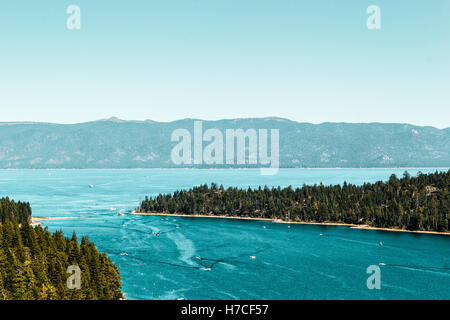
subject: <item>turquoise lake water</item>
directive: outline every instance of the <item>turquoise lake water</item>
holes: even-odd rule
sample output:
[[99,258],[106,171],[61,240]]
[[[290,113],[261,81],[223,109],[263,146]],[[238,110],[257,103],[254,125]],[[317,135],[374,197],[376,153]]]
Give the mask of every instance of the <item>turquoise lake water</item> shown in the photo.
[[[190,188],[195,185],[214,182],[228,186],[250,187],[265,186],[298,186],[317,183],[338,184],[345,181],[357,184],[386,180],[393,172],[400,177],[405,169],[282,169],[276,176],[259,176],[259,170],[213,170],[150,169],[146,170],[0,170],[0,195],[31,202],[34,216],[63,217],[87,217],[79,219],[44,221],[51,231],[62,229],[69,237],[74,230],[79,235],[86,235],[120,267],[125,296],[130,299],[396,299],[450,299],[450,237],[446,236],[350,229],[345,227],[279,224],[268,222],[199,218],[137,216],[128,214],[144,196]],[[368,290],[366,283],[368,266],[381,264],[381,290]],[[424,174],[437,169],[420,169]],[[407,169],[413,176],[419,169]]]

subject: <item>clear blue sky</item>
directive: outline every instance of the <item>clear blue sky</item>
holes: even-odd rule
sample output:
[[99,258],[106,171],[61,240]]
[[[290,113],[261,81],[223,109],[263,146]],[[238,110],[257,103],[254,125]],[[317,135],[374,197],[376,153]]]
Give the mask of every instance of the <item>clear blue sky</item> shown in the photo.
[[[308,122],[397,122],[446,127],[450,125],[450,0],[388,0],[305,1],[295,0],[70,0],[0,0],[0,121],[44,121],[66,123],[80,122],[115,116],[125,119],[168,121],[188,117],[207,119],[277,116]],[[373,4],[381,7],[382,29],[375,31],[366,29],[366,8]],[[66,29],[66,9],[71,3],[81,7],[81,30]]]

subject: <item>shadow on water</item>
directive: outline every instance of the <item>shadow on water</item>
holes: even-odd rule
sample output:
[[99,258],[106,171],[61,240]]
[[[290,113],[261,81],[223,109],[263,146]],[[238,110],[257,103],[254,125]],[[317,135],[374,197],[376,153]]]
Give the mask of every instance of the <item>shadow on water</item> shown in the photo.
[[[243,253],[238,255],[222,257],[223,258],[214,258],[202,257],[198,257],[199,262],[204,268],[208,268],[210,269],[214,268],[217,264],[222,263],[246,264],[249,264],[242,261],[243,256],[244,257],[251,257],[266,251],[272,248],[272,246],[267,246],[258,249],[249,253]],[[215,249],[219,247],[223,247],[223,244],[222,246],[218,246],[213,249]]]

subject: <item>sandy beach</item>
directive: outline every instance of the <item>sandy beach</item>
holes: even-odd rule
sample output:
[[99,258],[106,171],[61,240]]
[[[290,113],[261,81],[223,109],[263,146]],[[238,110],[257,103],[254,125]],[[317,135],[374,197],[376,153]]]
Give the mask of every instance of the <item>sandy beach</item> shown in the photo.
[[374,227],[367,225],[361,225],[340,223],[330,222],[313,222],[291,221],[287,221],[279,219],[260,218],[242,217],[207,215],[191,214],[193,215],[181,214],[159,213],[144,213],[133,211],[132,210],[131,214],[152,216],[173,217],[198,218],[205,218],[226,219],[245,220],[262,221],[266,221],[275,223],[294,224],[316,225],[331,226],[343,226],[348,227],[353,229],[372,230],[398,232],[418,233],[423,234],[450,235],[450,232],[423,231],[419,230],[415,231],[403,229],[386,228],[382,228]]
[[79,219],[83,219],[88,217],[32,217],[31,220],[31,224],[32,226],[36,226],[42,224],[38,221],[49,220],[64,220]]

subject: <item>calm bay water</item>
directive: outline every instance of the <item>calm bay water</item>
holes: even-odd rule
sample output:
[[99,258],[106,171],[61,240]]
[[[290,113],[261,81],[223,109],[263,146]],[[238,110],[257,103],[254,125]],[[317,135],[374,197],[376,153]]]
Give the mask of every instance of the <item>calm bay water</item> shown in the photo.
[[[250,187],[265,186],[300,186],[304,184],[339,184],[345,181],[357,184],[388,179],[391,173],[401,176],[405,169],[282,169],[276,176],[259,176],[259,170],[209,170],[151,169],[147,170],[0,170],[0,195],[31,202],[34,216],[61,217],[87,217],[82,219],[44,221],[51,231],[62,229],[69,237],[74,230],[80,235],[88,235],[101,251],[105,251],[120,268],[124,293],[128,299],[406,299],[450,299],[450,237],[445,236],[349,229],[344,227],[276,224],[267,222],[197,218],[135,216],[127,214],[138,205],[139,199],[147,195],[170,192],[200,184],[215,182],[226,186]],[[381,264],[382,290],[368,290],[366,284],[368,266]],[[437,169],[420,169],[424,174]],[[419,169],[407,169],[413,176]]]

